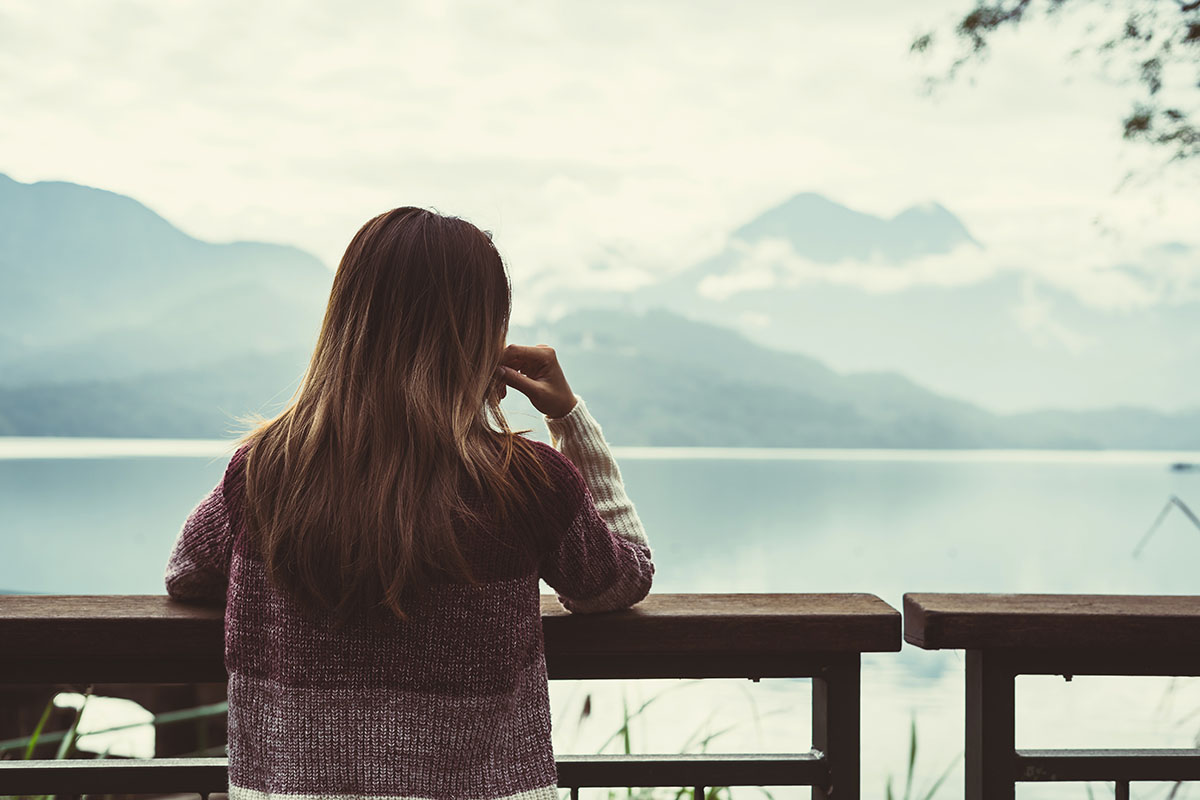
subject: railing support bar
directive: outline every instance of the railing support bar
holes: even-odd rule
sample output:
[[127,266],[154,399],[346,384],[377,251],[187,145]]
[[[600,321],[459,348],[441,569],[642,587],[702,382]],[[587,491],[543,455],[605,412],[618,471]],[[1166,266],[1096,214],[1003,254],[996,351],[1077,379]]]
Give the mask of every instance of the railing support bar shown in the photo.
[[965,800],[1015,800],[1015,675],[1009,662],[1000,654],[974,650],[966,650],[965,754]]
[[825,786],[814,786],[812,794],[813,800],[860,800],[860,732],[861,718],[860,685],[861,658],[859,654],[852,654],[831,662],[812,680],[812,737],[813,747],[825,754],[829,769],[829,783]]

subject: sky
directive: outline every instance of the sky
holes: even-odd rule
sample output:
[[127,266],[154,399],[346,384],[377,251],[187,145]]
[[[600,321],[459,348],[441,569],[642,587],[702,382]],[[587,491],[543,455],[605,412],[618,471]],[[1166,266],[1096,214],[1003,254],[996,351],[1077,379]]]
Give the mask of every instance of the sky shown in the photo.
[[[614,267],[605,279],[630,286],[681,269],[722,248],[731,229],[798,192],[814,190],[855,209],[888,217],[916,203],[937,201],[959,216],[987,251],[1101,303],[1126,302],[1110,267],[1169,240],[1198,245],[1196,167],[1167,171],[1116,191],[1127,169],[1161,163],[1162,157],[1120,141],[1119,124],[1134,92],[1090,59],[1067,60],[1090,22],[1113,26],[1117,20],[1090,6],[1054,22],[1036,18],[997,38],[988,61],[928,95],[923,83],[958,52],[946,32],[970,4],[965,0],[834,3],[754,2],[404,2],[54,2],[0,0],[0,171],[20,181],[69,180],[132,195],[192,235],[211,241],[262,240],[296,244],[334,267],[355,229],[374,214],[398,205],[419,205],[466,217],[495,235],[519,290],[549,276],[557,283],[586,282],[599,264]],[[911,40],[929,29],[944,34],[931,59],[909,54]]]

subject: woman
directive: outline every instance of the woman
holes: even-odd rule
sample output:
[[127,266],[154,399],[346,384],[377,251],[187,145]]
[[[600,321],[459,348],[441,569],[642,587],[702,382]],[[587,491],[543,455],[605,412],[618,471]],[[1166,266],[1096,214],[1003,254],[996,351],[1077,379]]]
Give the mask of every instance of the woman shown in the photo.
[[[544,578],[571,612],[598,612],[629,607],[647,595],[654,570],[643,529],[598,425],[569,386],[550,347],[505,346],[511,303],[508,275],[490,236],[462,220],[407,206],[379,215],[357,232],[339,265],[318,341],[302,385],[285,411],[246,434],[219,484],[186,520],[166,569],[166,588],[174,599],[225,604],[225,661],[229,678],[229,790],[232,800],[274,797],[519,798],[557,800],[538,588]],[[508,385],[522,392],[546,418],[554,448],[523,437],[508,428],[498,404]]]

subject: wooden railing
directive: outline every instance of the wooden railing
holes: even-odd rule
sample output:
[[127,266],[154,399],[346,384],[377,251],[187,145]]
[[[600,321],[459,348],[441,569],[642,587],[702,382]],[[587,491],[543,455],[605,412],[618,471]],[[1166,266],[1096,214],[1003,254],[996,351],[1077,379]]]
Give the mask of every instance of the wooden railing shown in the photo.
[[1200,596],[909,594],[904,596],[905,640],[924,649],[966,649],[965,768],[966,800],[1014,800],[1016,782],[1112,780],[1118,800],[1129,800],[1130,782],[1200,780],[1200,749],[1082,750],[1018,750],[1015,746],[1015,677],[1021,675],[1130,675],[1200,676]]
[[[652,595],[632,610],[598,615],[569,615],[549,596],[542,601],[548,675],[553,679],[672,678],[811,678],[813,683],[812,749],[787,755],[634,755],[559,756],[559,786],[571,788],[693,786],[698,800],[709,786],[811,786],[817,799],[856,800],[860,795],[860,653],[896,651],[900,648],[900,614],[877,597],[865,594],[810,595],[785,594],[663,595]],[[176,603],[160,596],[0,596],[0,683],[195,683],[224,681],[222,612]],[[33,794],[224,792],[227,785],[225,758],[163,759],[143,760],[66,760],[0,761],[0,795]]]

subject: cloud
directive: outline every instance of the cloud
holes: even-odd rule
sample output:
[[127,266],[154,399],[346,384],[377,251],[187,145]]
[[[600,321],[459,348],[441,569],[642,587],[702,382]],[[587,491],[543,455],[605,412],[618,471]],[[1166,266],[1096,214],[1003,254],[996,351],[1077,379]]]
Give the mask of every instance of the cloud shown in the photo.
[[[914,32],[949,20],[953,11],[932,0],[907,4],[657,3],[560,4],[545,0],[501,6],[462,2],[354,3],[302,0],[285,15],[259,4],[220,0],[89,2],[15,0],[0,10],[0,104],[9,123],[0,127],[0,170],[20,180],[68,179],[131,194],[192,234],[212,240],[258,239],[298,244],[334,265],[358,225],[379,211],[401,204],[433,206],[493,229],[519,283],[547,273],[590,286],[597,262],[619,263],[611,278],[670,274],[721,248],[726,232],[796,191],[816,190],[883,217],[930,196],[963,217],[989,249],[1011,243],[1027,247],[1025,262],[1056,270],[1055,239],[1102,211],[1148,242],[1174,238],[1195,243],[1193,193],[1187,182],[1167,186],[1162,211],[1145,209],[1144,195],[1107,196],[1129,158],[1112,127],[1125,107],[1125,89],[1083,79],[1069,86],[1044,77],[1061,72],[1067,29],[1028,25],[1017,42],[1000,41],[973,89],[962,84],[929,99],[918,92],[927,67],[906,52]],[[1108,244],[1091,229],[1073,243],[1096,260]],[[884,289],[892,275],[866,265],[854,279]],[[953,269],[924,266],[932,281]]]
[[797,254],[788,240],[766,238],[753,243],[735,240],[730,243],[728,252],[735,266],[728,272],[705,276],[698,286],[699,293],[712,299],[721,300],[740,292],[767,289],[777,286],[793,287],[811,283],[826,283],[854,287],[872,292],[893,292],[919,285],[961,286],[977,282],[997,272],[996,256],[971,245],[964,245],[949,253],[917,257],[898,264],[885,259],[875,252],[869,261],[847,259],[833,263],[816,262]]
[[[730,268],[704,277],[698,285],[699,294],[720,301],[739,293],[817,283],[849,286],[873,293],[896,292],[919,286],[968,286],[1003,273],[1023,274],[1035,281],[1070,293],[1087,306],[1116,312],[1200,300],[1200,261],[1191,248],[1180,246],[1142,248],[1114,247],[1110,253],[1101,255],[1070,246],[1070,240],[1038,246],[1016,240],[985,249],[965,244],[948,253],[926,255],[895,264],[876,253],[868,260],[846,259],[832,264],[813,261],[797,254],[787,240],[767,238],[753,244],[733,239],[724,254]],[[1031,325],[1041,325],[1043,310],[1035,298],[1028,298],[1022,316]]]
[[1012,309],[1012,314],[1019,327],[1028,334],[1033,342],[1042,347],[1059,346],[1074,354],[1078,354],[1089,348],[1093,343],[1089,338],[1070,328],[1058,319],[1051,302],[1039,292],[1033,281],[1027,280],[1022,285],[1022,302]]

